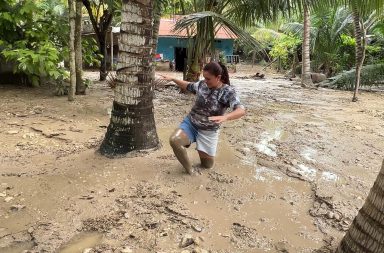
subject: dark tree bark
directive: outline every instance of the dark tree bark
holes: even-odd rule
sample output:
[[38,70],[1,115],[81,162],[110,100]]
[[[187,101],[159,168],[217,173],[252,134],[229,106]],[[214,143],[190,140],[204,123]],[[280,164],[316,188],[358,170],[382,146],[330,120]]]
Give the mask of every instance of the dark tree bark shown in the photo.
[[100,147],[100,152],[105,155],[111,155],[124,154],[131,151],[149,149],[158,147],[159,144],[154,117],[153,98],[154,90],[152,84],[152,67],[152,33],[153,29],[152,24],[153,19],[152,10],[152,1],[144,0],[123,0],[122,12],[121,35],[119,42],[119,60],[117,68],[117,75],[115,81],[115,96],[110,121],[105,138]]

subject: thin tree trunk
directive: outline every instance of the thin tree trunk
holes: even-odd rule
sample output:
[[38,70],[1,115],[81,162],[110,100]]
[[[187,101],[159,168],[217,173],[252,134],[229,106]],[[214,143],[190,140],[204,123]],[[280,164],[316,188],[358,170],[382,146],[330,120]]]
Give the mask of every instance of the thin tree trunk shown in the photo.
[[252,70],[254,68],[256,55],[256,51],[254,49],[254,52],[252,54]]
[[310,13],[307,5],[304,1],[303,7],[304,15],[304,25],[303,44],[302,48],[303,53],[302,58],[302,74],[301,78],[302,86],[304,87],[313,86],[313,84],[311,78],[310,54]]
[[105,81],[108,74],[106,61],[107,53],[107,49],[106,38],[107,34],[106,33],[104,34],[100,34],[99,39],[99,47],[100,53],[102,56],[100,67],[100,81]]
[[96,35],[99,47],[99,51],[103,58],[102,58],[100,66],[100,81],[105,81],[108,74],[106,62],[107,50],[106,40],[109,27],[112,21],[114,11],[112,7],[109,7],[109,9],[105,10],[99,21],[95,17],[92,10],[91,2],[88,0],[82,0],[83,3],[87,10],[88,14]]
[[336,253],[382,253],[384,249],[384,161],[383,161],[381,170],[363,206],[359,211],[352,224],[337,248]]
[[[188,27],[187,30],[186,28],[188,40],[187,45],[188,50],[187,55],[187,63],[185,67],[184,65],[183,75],[183,79],[185,80],[192,81],[196,81],[199,79],[200,73],[196,74],[193,70],[192,72],[193,64],[193,60],[195,56],[195,50],[192,50],[194,44],[194,40],[191,35],[190,29]],[[185,5],[184,0],[180,0],[180,5],[182,12],[183,15],[186,15]],[[195,10],[197,10],[196,2],[194,3]],[[194,68],[197,69],[197,68],[198,67]]]
[[149,149],[158,147],[159,143],[154,119],[153,96],[154,90],[152,86],[152,57],[151,53],[152,49],[152,5],[153,1],[141,0],[124,0],[122,4],[122,17],[121,30],[119,44],[119,58],[117,70],[115,93],[110,123],[104,140],[101,145],[100,152],[105,155],[109,155],[124,154],[131,151]]
[[84,81],[83,83],[82,74],[82,37],[81,39],[82,33],[82,6],[83,8],[82,0],[76,0],[76,11],[75,32],[75,49],[76,77],[76,95],[85,95],[86,87]]
[[69,61],[70,67],[70,84],[68,92],[68,100],[73,102],[74,98],[76,83],[76,76],[75,55],[74,41],[75,37],[75,0],[68,0],[69,12],[70,33],[69,38],[70,59]]
[[355,83],[355,87],[353,96],[352,101],[355,102],[359,99],[357,97],[360,84],[361,72],[361,68],[362,68],[365,56],[364,48],[363,44],[364,44],[363,28],[360,24],[360,17],[359,13],[357,9],[357,3],[353,1],[353,12],[354,32],[356,43],[355,50],[356,50],[355,54],[356,68]]
[[293,60],[292,65],[291,78],[295,78],[296,76],[296,69],[299,62],[297,50],[297,48],[295,48],[293,52]]

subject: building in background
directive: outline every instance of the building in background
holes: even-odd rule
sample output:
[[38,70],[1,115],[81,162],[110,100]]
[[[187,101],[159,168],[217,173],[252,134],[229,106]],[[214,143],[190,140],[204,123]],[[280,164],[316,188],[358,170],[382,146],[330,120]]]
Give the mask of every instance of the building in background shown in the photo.
[[[188,37],[186,31],[181,33],[177,33],[177,34],[172,31],[177,20],[171,19],[161,19],[159,33],[157,52],[158,56],[162,57],[162,60],[174,61],[176,71],[183,71],[185,67],[185,60],[187,57]],[[233,51],[234,39],[236,39],[236,36],[227,32],[224,28],[220,28],[217,32],[215,38],[215,49],[219,52],[223,52],[225,56],[230,56],[226,58],[228,58],[233,55]]]
[[[173,62],[176,71],[184,71],[187,57],[188,37],[186,31],[181,33],[175,33],[172,31],[176,22],[176,19],[161,19],[160,23],[159,32],[157,52],[155,59],[157,61]],[[236,36],[227,32],[224,28],[220,28],[216,33],[215,42],[215,48],[217,52],[221,52],[226,56],[227,62],[234,63],[238,63],[238,56],[234,56],[233,53],[234,40],[236,39]],[[111,58],[113,59],[113,64],[116,66],[118,59],[118,40],[120,32],[120,27],[111,27],[109,34],[107,37],[107,54],[106,59],[108,68],[112,69]],[[97,39],[92,26],[90,22],[87,18],[83,18],[83,37],[92,37]],[[112,53],[114,57],[110,57]],[[111,49],[111,44],[113,45]]]

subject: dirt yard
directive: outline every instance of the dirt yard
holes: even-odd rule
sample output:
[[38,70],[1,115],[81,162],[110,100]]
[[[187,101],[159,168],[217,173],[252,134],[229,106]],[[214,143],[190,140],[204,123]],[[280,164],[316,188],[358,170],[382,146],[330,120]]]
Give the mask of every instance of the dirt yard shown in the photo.
[[[113,90],[104,83],[94,82],[87,96],[77,96],[75,102],[69,103],[66,97],[55,97],[47,87],[35,88],[0,86],[0,216],[0,253],[30,252],[89,253],[166,252],[216,252],[220,253],[251,252],[329,252],[339,241],[362,205],[378,173],[384,154],[384,93],[362,93],[358,103],[350,102],[352,93],[323,89],[315,90],[303,89],[289,81],[267,72],[266,79],[259,80],[235,78],[257,72],[249,67],[233,75],[232,82],[237,89],[248,113],[242,120],[225,123],[222,127],[216,166],[211,170],[205,170],[193,177],[186,174],[174,156],[168,142],[168,137],[191,108],[193,96],[179,93],[175,87],[160,88],[156,91],[155,110],[157,130],[163,146],[157,151],[133,153],[121,158],[112,159],[101,156],[97,151],[106,131],[113,99]],[[198,157],[193,145],[188,151],[194,164],[198,164]],[[97,73],[86,73],[90,78],[97,79]]]

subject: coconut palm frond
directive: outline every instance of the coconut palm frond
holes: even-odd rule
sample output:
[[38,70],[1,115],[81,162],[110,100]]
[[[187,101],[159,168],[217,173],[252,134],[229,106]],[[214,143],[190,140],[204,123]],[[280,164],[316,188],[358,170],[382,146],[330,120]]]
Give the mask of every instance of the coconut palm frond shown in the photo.
[[299,37],[303,37],[302,36],[304,29],[304,27],[302,23],[294,22],[290,23],[287,23],[282,25],[279,29],[279,31],[284,32],[282,33],[288,34]]
[[[222,15],[210,11],[206,11],[188,15],[177,21],[175,26],[173,30],[175,33],[179,33],[189,28],[191,32],[191,34],[196,36],[197,29],[200,24],[204,29],[207,29],[202,32],[208,36],[203,39],[211,38],[212,39],[211,35],[217,32],[217,28],[221,27],[226,30],[228,34],[238,39],[246,45],[252,47],[262,50],[262,45],[249,34],[230,20]],[[206,25],[207,20],[211,19],[214,24],[212,27]]]
[[367,30],[371,30],[378,22],[379,20],[379,16],[378,16],[376,11],[373,11],[364,22],[364,26]]
[[344,7],[339,7],[336,11],[334,15],[334,20],[332,26],[332,32],[334,37],[339,35],[341,33],[346,30],[346,28],[352,24],[353,23],[353,19],[351,11],[348,8]]
[[286,0],[263,1],[245,0],[233,0],[227,12],[226,10],[226,17],[227,17],[244,27],[253,26],[257,21],[262,20],[267,21],[276,19],[281,14],[285,14],[290,15],[292,11],[292,7],[290,1]]
[[[283,24],[280,28],[279,31],[280,31],[286,34],[302,38],[303,36],[304,29],[304,25],[300,23],[296,22],[292,22],[292,23]],[[316,27],[311,27],[310,30],[311,46],[312,50],[314,49],[317,41],[318,35],[318,28]]]
[[256,40],[263,43],[268,42],[270,42],[282,36],[283,34],[276,31],[272,29],[264,28],[258,28],[252,35]]
[[375,10],[380,13],[381,12],[383,11],[384,7],[384,1],[382,0],[349,0],[347,1],[343,0],[350,6],[358,6],[357,10],[361,16],[370,15],[372,12],[372,10]]

